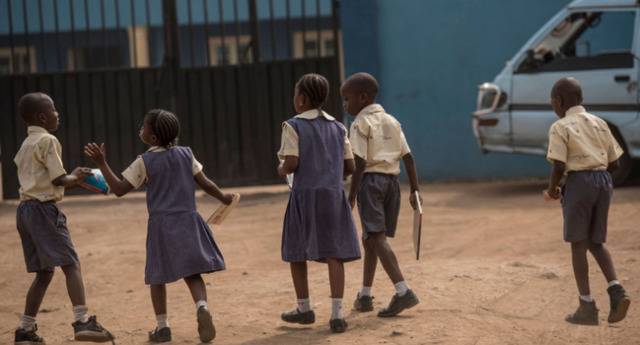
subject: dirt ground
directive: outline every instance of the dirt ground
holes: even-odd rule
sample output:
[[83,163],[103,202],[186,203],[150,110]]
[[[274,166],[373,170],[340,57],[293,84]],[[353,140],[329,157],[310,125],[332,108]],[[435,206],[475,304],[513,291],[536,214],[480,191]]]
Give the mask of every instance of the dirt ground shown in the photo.
[[[310,264],[311,299],[317,315],[317,323],[309,327],[287,325],[279,320],[280,313],[293,307],[295,299],[288,266],[280,260],[281,224],[287,200],[286,192],[281,188],[252,191],[222,226],[214,229],[215,237],[225,256],[228,271],[205,275],[218,335],[214,343],[243,345],[328,344],[640,344],[640,309],[633,301],[627,320],[612,326],[605,324],[609,306],[605,281],[591,258],[592,290],[600,309],[601,326],[572,326],[563,321],[564,316],[576,307],[578,300],[570,264],[569,248],[562,240],[560,205],[542,202],[543,181],[437,184],[424,185],[425,212],[423,258],[414,260],[411,241],[411,211],[404,199],[397,237],[390,241],[398,256],[408,282],[421,299],[421,304],[396,318],[380,319],[373,313],[361,314],[351,311],[351,304],[361,283],[361,260],[346,265],[345,309],[349,328],[345,334],[335,335],[329,332],[330,301],[326,265]],[[69,197],[60,206],[68,216],[71,233],[82,262],[89,308],[117,337],[117,344],[143,344],[155,322],[148,291],[143,281],[147,213],[143,194],[135,194],[119,200],[109,197]],[[15,203],[3,203],[0,209],[0,344],[10,344],[32,276],[25,272],[19,237],[15,228]],[[610,214],[609,243],[620,278],[635,302],[640,295],[640,264],[638,254],[640,250],[640,186],[617,189]],[[63,274],[58,270],[42,306],[38,319],[40,334],[51,344],[72,344],[71,307],[66,293]],[[169,285],[169,315],[175,344],[197,344],[195,309],[185,284],[179,282]],[[385,306],[395,290],[379,266],[373,290],[376,309]],[[199,209],[205,215],[217,206],[211,197],[198,197]],[[405,188],[402,198],[409,198]]]

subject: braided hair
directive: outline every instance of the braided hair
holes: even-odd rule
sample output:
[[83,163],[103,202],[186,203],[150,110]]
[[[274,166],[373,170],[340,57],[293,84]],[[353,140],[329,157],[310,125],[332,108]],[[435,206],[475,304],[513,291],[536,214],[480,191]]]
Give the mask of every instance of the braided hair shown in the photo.
[[158,139],[159,145],[168,148],[177,145],[179,132],[180,132],[180,124],[176,115],[166,110],[160,109],[153,109],[148,112],[145,117],[145,120],[154,134]]
[[296,88],[300,94],[303,94],[308,100],[312,108],[321,108],[328,98],[329,90],[329,81],[323,76],[318,74],[310,73],[311,74],[306,74],[301,77],[296,84]]

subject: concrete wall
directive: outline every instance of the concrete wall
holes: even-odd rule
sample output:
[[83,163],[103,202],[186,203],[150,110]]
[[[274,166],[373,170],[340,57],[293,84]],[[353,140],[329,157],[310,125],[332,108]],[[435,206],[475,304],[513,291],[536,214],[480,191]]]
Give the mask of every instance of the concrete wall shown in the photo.
[[345,75],[363,70],[375,74],[381,85],[380,103],[402,123],[407,138],[416,158],[421,178],[442,180],[505,177],[542,176],[548,172],[548,166],[543,157],[501,154],[482,155],[472,134],[470,113],[475,109],[478,84],[492,79],[535,31],[569,2],[565,0],[406,0],[402,1],[382,0],[349,0],[341,2],[341,21],[344,38]]

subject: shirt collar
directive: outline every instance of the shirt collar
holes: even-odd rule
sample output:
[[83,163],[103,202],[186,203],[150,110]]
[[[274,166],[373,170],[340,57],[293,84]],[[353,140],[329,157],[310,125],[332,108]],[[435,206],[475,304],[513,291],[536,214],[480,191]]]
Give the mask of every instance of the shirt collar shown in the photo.
[[586,112],[586,110],[583,106],[577,105],[579,106],[574,106],[570,108],[566,111],[565,116],[570,116]]
[[166,148],[165,148],[161,146],[152,146],[146,151],[149,152],[159,152],[166,151]]
[[300,118],[310,120],[312,120],[316,118],[320,115],[322,115],[326,120],[333,121],[336,119],[322,110],[318,109],[311,109],[295,116],[295,118]]
[[371,114],[381,112],[385,112],[384,108],[379,104],[375,103],[373,103],[363,108],[358,114],[358,115],[363,114],[363,115],[367,114]]
[[49,133],[45,128],[38,126],[28,126],[27,130],[28,136],[29,134],[42,133]]

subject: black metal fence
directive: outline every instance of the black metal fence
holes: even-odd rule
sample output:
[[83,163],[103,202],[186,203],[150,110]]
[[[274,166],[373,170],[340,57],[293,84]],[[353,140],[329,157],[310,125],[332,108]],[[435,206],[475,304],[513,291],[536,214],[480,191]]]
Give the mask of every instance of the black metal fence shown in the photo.
[[61,115],[61,126],[56,134],[63,146],[63,160],[67,168],[90,164],[82,154],[82,146],[89,141],[106,142],[109,159],[116,170],[121,170],[146,149],[137,137],[142,118],[147,110],[160,107],[176,111],[182,123],[181,143],[191,146],[198,159],[204,164],[206,173],[224,185],[258,184],[277,181],[275,153],[279,145],[281,122],[293,114],[292,99],[294,82],[304,73],[314,72],[324,74],[331,82],[332,89],[327,110],[340,118],[341,110],[338,89],[340,74],[339,58],[340,36],[338,20],[338,0],[12,0],[0,0],[0,34],[0,106],[3,183],[5,197],[16,197],[18,184],[13,158],[26,134],[25,126],[16,114],[17,99],[26,92],[43,91],[52,96]]

